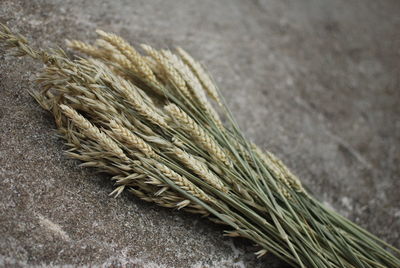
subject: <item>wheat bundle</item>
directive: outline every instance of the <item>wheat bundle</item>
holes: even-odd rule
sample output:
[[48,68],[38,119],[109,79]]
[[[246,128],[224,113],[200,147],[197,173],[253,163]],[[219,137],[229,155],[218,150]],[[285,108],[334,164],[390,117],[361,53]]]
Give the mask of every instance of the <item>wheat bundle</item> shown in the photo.
[[[300,181],[276,156],[269,152],[264,152],[245,138],[215,84],[203,67],[181,48],[176,49],[175,54],[169,50],[157,50],[147,45],[142,45],[143,54],[139,52],[119,36],[101,31],[97,31],[99,38],[94,45],[78,41],[68,41],[67,45],[86,56],[71,58],[61,50],[38,50],[31,48],[25,38],[12,32],[4,24],[0,29],[0,42],[15,56],[29,56],[44,63],[45,67],[38,76],[37,81],[41,89],[30,93],[42,107],[53,114],[60,135],[65,141],[68,156],[82,161],[82,166],[95,168],[110,175],[116,186],[111,195],[118,196],[124,189],[141,199],[169,208],[174,208],[200,214],[215,222],[226,225],[225,236],[248,238],[260,246],[257,257],[270,252],[295,267],[400,267],[400,260],[395,256],[399,251],[323,205],[307,193]],[[209,99],[215,102],[225,119],[223,124]]]

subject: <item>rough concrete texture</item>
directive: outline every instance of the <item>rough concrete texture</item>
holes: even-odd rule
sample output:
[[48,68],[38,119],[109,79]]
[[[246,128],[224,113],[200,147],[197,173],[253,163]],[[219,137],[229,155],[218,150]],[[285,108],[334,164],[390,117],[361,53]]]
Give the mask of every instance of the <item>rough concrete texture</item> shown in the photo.
[[[1,0],[0,5],[0,21],[27,36],[35,46],[64,46],[64,38],[94,40],[96,28],[116,32],[135,44],[144,42],[159,47],[182,46],[204,63],[215,77],[244,131],[257,144],[276,153],[300,176],[311,192],[330,206],[388,242],[400,248],[400,164],[400,92],[399,88],[400,54],[400,2],[396,0],[336,0],[194,1],[155,1]],[[63,154],[63,142],[54,135],[54,125],[51,116],[42,110],[28,94],[28,90],[36,89],[33,80],[41,65],[28,59],[17,59],[0,54],[0,71],[0,266],[63,265],[91,265],[143,267],[287,267],[269,255],[257,260],[252,253],[257,249],[250,242],[221,237],[222,228],[201,218],[180,212],[167,210],[138,200],[126,194],[117,199],[107,197],[113,188],[107,178],[78,167],[78,162],[67,159]]]

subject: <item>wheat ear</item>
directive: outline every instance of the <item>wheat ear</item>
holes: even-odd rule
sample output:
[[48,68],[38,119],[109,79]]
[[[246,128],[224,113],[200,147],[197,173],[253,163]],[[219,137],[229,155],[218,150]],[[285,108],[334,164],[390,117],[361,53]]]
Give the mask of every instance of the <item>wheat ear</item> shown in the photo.
[[207,98],[203,87],[199,80],[189,67],[177,56],[168,50],[163,50],[162,53],[172,67],[178,72],[186,83],[189,89],[190,89],[190,93],[192,97],[191,99],[195,100],[202,110],[215,122],[218,127],[222,130],[224,129],[223,125],[217,113],[213,108]]
[[111,120],[109,124],[110,127],[113,133],[118,140],[124,143],[127,147],[132,148],[141,152],[146,156],[150,158],[158,158],[158,156],[154,151],[149,144],[148,144],[142,139],[136,135],[134,134],[126,128],[120,125],[115,121]]
[[208,195],[206,193],[191,182],[185,177],[177,173],[165,165],[160,163],[155,163],[155,166],[160,173],[164,176],[171,180],[184,190],[191,194],[192,195],[206,202],[210,203],[214,203],[215,201]]
[[146,53],[160,66],[164,73],[164,74],[176,88],[178,90],[188,99],[192,99],[191,95],[186,85],[186,82],[173,66],[172,64],[168,62],[168,61],[162,53],[156,50],[150,46],[148,45],[142,44],[141,46]]
[[223,192],[227,193],[229,190],[224,185],[220,179],[210,171],[206,165],[195,158],[191,155],[184,151],[176,147],[172,149],[172,151],[179,161],[181,161],[186,167],[192,171],[208,184]]
[[197,76],[206,91],[210,97],[216,101],[220,106],[223,106],[216,87],[209,76],[199,63],[194,60],[186,51],[179,47],[175,48],[182,59],[191,69]]
[[122,38],[116,35],[111,33],[107,33],[101,30],[96,30],[96,33],[104,40],[108,42],[116,48],[117,48],[120,53],[130,60],[132,64],[136,67],[139,75],[149,82],[156,84],[159,84],[154,74],[151,69],[147,64],[147,63],[137,51],[126,41]]
[[220,161],[226,165],[226,166],[231,167],[233,162],[229,159],[227,155],[217,142],[199,125],[186,113],[174,104],[170,104],[164,107],[171,117],[177,121],[180,127],[181,127],[190,134],[190,136],[198,142],[203,148],[207,152],[216,159]]
[[110,138],[104,133],[100,131],[97,127],[93,125],[85,118],[81,115],[75,110],[66,105],[61,104],[60,107],[65,116],[66,116],[82,130],[84,134],[91,138],[100,144],[103,148],[117,156],[121,159],[125,161],[129,161],[129,160],[120,147]]
[[119,81],[114,81],[114,88],[120,92],[132,106],[134,110],[138,112],[142,116],[150,122],[161,127],[165,128],[169,128],[168,124],[166,123],[164,119],[161,115],[157,113],[155,107],[151,107],[150,105],[145,103],[142,97],[134,85],[132,85],[129,81],[122,79],[117,80]]
[[94,46],[84,42],[76,40],[66,40],[66,42],[67,46],[73,49],[88,55],[96,58],[100,58],[104,57],[104,53],[98,48]]

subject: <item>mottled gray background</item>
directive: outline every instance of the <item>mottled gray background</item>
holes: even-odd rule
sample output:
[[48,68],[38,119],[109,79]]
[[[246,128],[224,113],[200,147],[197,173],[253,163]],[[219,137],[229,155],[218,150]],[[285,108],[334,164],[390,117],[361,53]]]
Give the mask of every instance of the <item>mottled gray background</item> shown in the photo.
[[[135,44],[144,42],[159,47],[182,46],[208,67],[216,79],[243,129],[251,139],[264,148],[277,153],[302,179],[312,192],[327,204],[395,246],[400,247],[400,164],[400,87],[400,0],[338,0],[194,1],[154,1],[0,0],[0,21],[27,36],[35,46],[64,46],[64,38],[94,40],[96,28],[116,32]],[[36,88],[33,81],[41,65],[28,59],[17,59],[0,54],[0,266],[63,265],[129,265],[136,267],[286,267],[270,255],[257,260],[253,254],[256,247],[246,241],[221,238],[221,227],[192,215],[156,207],[124,194],[118,199],[107,197],[113,188],[107,178],[77,167],[77,162],[65,158],[61,141],[55,136],[53,119],[37,105],[28,94],[28,90]]]

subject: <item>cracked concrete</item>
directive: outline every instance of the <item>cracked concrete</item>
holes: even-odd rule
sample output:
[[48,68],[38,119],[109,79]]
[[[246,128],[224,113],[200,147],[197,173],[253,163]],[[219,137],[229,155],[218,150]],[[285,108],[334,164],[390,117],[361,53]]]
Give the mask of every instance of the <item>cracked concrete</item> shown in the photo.
[[[396,247],[400,247],[400,199],[398,194],[400,169],[400,92],[399,88],[400,60],[400,5],[399,1],[345,0],[332,1],[322,0],[299,1],[285,0],[243,1],[111,1],[43,0],[39,1],[1,0],[0,5],[0,21],[27,36],[35,46],[64,46],[64,38],[94,40],[96,28],[116,32],[135,44],[148,43],[157,47],[183,46],[210,69],[245,133],[260,146],[276,153],[298,174],[311,192],[324,202]],[[1,55],[0,70],[0,266],[26,267],[36,265],[163,267],[286,267],[270,255],[257,260],[253,254],[256,249],[251,243],[222,237],[222,228],[198,217],[157,207],[137,200],[126,193],[116,200],[107,196],[113,187],[107,178],[78,167],[77,162],[64,158],[62,142],[55,136],[52,118],[38,107],[27,91],[35,88],[33,80],[40,65],[28,59],[18,59]]]

